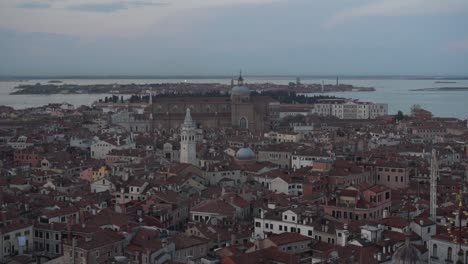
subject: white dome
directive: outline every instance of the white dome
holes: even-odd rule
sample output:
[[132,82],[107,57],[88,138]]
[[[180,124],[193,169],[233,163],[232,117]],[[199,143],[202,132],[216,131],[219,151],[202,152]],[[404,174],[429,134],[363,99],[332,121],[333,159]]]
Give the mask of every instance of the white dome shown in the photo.
[[255,159],[255,153],[249,148],[242,148],[238,150],[236,154],[236,159],[241,160],[251,160]]
[[234,86],[231,91],[231,95],[242,96],[248,96],[250,95],[250,91],[248,87],[244,86]]

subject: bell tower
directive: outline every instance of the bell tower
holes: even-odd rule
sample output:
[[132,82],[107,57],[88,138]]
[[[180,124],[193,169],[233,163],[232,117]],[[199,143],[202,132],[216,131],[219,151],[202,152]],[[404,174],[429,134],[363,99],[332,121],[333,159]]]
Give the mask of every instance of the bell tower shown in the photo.
[[196,128],[191,116],[190,108],[187,108],[184,123],[182,124],[181,135],[181,139],[180,146],[181,144],[180,157],[180,163],[186,163],[191,164],[197,166],[196,149]]

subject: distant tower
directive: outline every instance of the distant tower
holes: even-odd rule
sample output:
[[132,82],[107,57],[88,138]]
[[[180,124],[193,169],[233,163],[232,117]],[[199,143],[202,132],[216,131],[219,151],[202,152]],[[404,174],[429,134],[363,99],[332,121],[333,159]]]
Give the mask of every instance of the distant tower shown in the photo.
[[322,79],[321,90],[322,94],[324,91],[324,82]]
[[243,86],[244,84],[244,80],[242,76],[242,70],[240,70],[240,72],[238,80],[238,86]]
[[149,98],[149,108],[151,112],[150,113],[150,117],[149,115],[150,120],[153,120],[153,115],[152,111],[153,99],[152,100],[153,94],[152,96],[152,91],[150,91]]
[[234,86],[234,76],[232,76],[231,81],[231,90]]
[[182,126],[181,135],[181,142],[180,159],[180,163],[186,163],[194,165],[197,165],[196,150],[196,141],[195,137],[196,137],[195,125],[192,119],[190,110],[191,109],[187,108],[184,122]]
[[296,86],[300,86],[301,84],[300,78],[299,75],[296,79]]
[[436,220],[437,197],[437,180],[439,175],[439,171],[437,158],[435,149],[433,149],[432,152],[431,162],[430,175],[430,219],[435,222]]
[[337,75],[336,82],[336,86],[339,86],[339,79]]

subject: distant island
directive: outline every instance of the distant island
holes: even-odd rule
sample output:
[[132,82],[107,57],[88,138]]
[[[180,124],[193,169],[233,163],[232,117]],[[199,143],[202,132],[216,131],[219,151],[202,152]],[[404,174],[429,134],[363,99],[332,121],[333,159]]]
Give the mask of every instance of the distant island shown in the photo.
[[62,83],[62,81],[58,80],[52,80],[48,81],[48,83]]
[[409,91],[468,91],[468,87],[439,87],[437,88],[427,88],[413,89]]
[[[189,83],[185,82],[175,83],[135,84],[101,84],[87,85],[65,84],[58,84],[59,81],[50,81],[46,84],[42,84],[38,83],[30,85],[20,85],[14,88],[17,89],[10,94],[17,95],[23,95],[40,94],[44,95],[59,94],[119,94],[123,95],[140,94],[147,94],[151,92],[156,94],[176,91],[179,93],[190,93],[199,92],[204,93],[216,91],[223,93],[227,93],[231,90],[232,85],[216,83]],[[376,90],[372,87],[357,87],[352,85],[342,84],[333,85],[329,84],[298,84],[292,82],[286,85],[284,84],[262,83],[249,83],[248,86],[251,90],[260,92],[269,91],[286,91],[300,93],[317,93],[340,92],[371,92]]]
[[435,83],[456,83],[458,82],[452,81],[435,81]]

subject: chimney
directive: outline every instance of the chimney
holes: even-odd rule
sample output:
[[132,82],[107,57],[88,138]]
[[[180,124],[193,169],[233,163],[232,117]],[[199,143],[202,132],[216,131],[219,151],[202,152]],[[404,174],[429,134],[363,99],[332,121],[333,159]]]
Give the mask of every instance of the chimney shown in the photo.
[[76,253],[75,253],[77,242],[75,238],[73,238],[72,243],[72,253],[71,255],[73,256],[71,256],[73,260],[72,262],[73,264],[75,263],[75,259]]
[[72,228],[70,220],[69,220],[67,224],[67,238],[69,242],[71,241],[72,237]]

